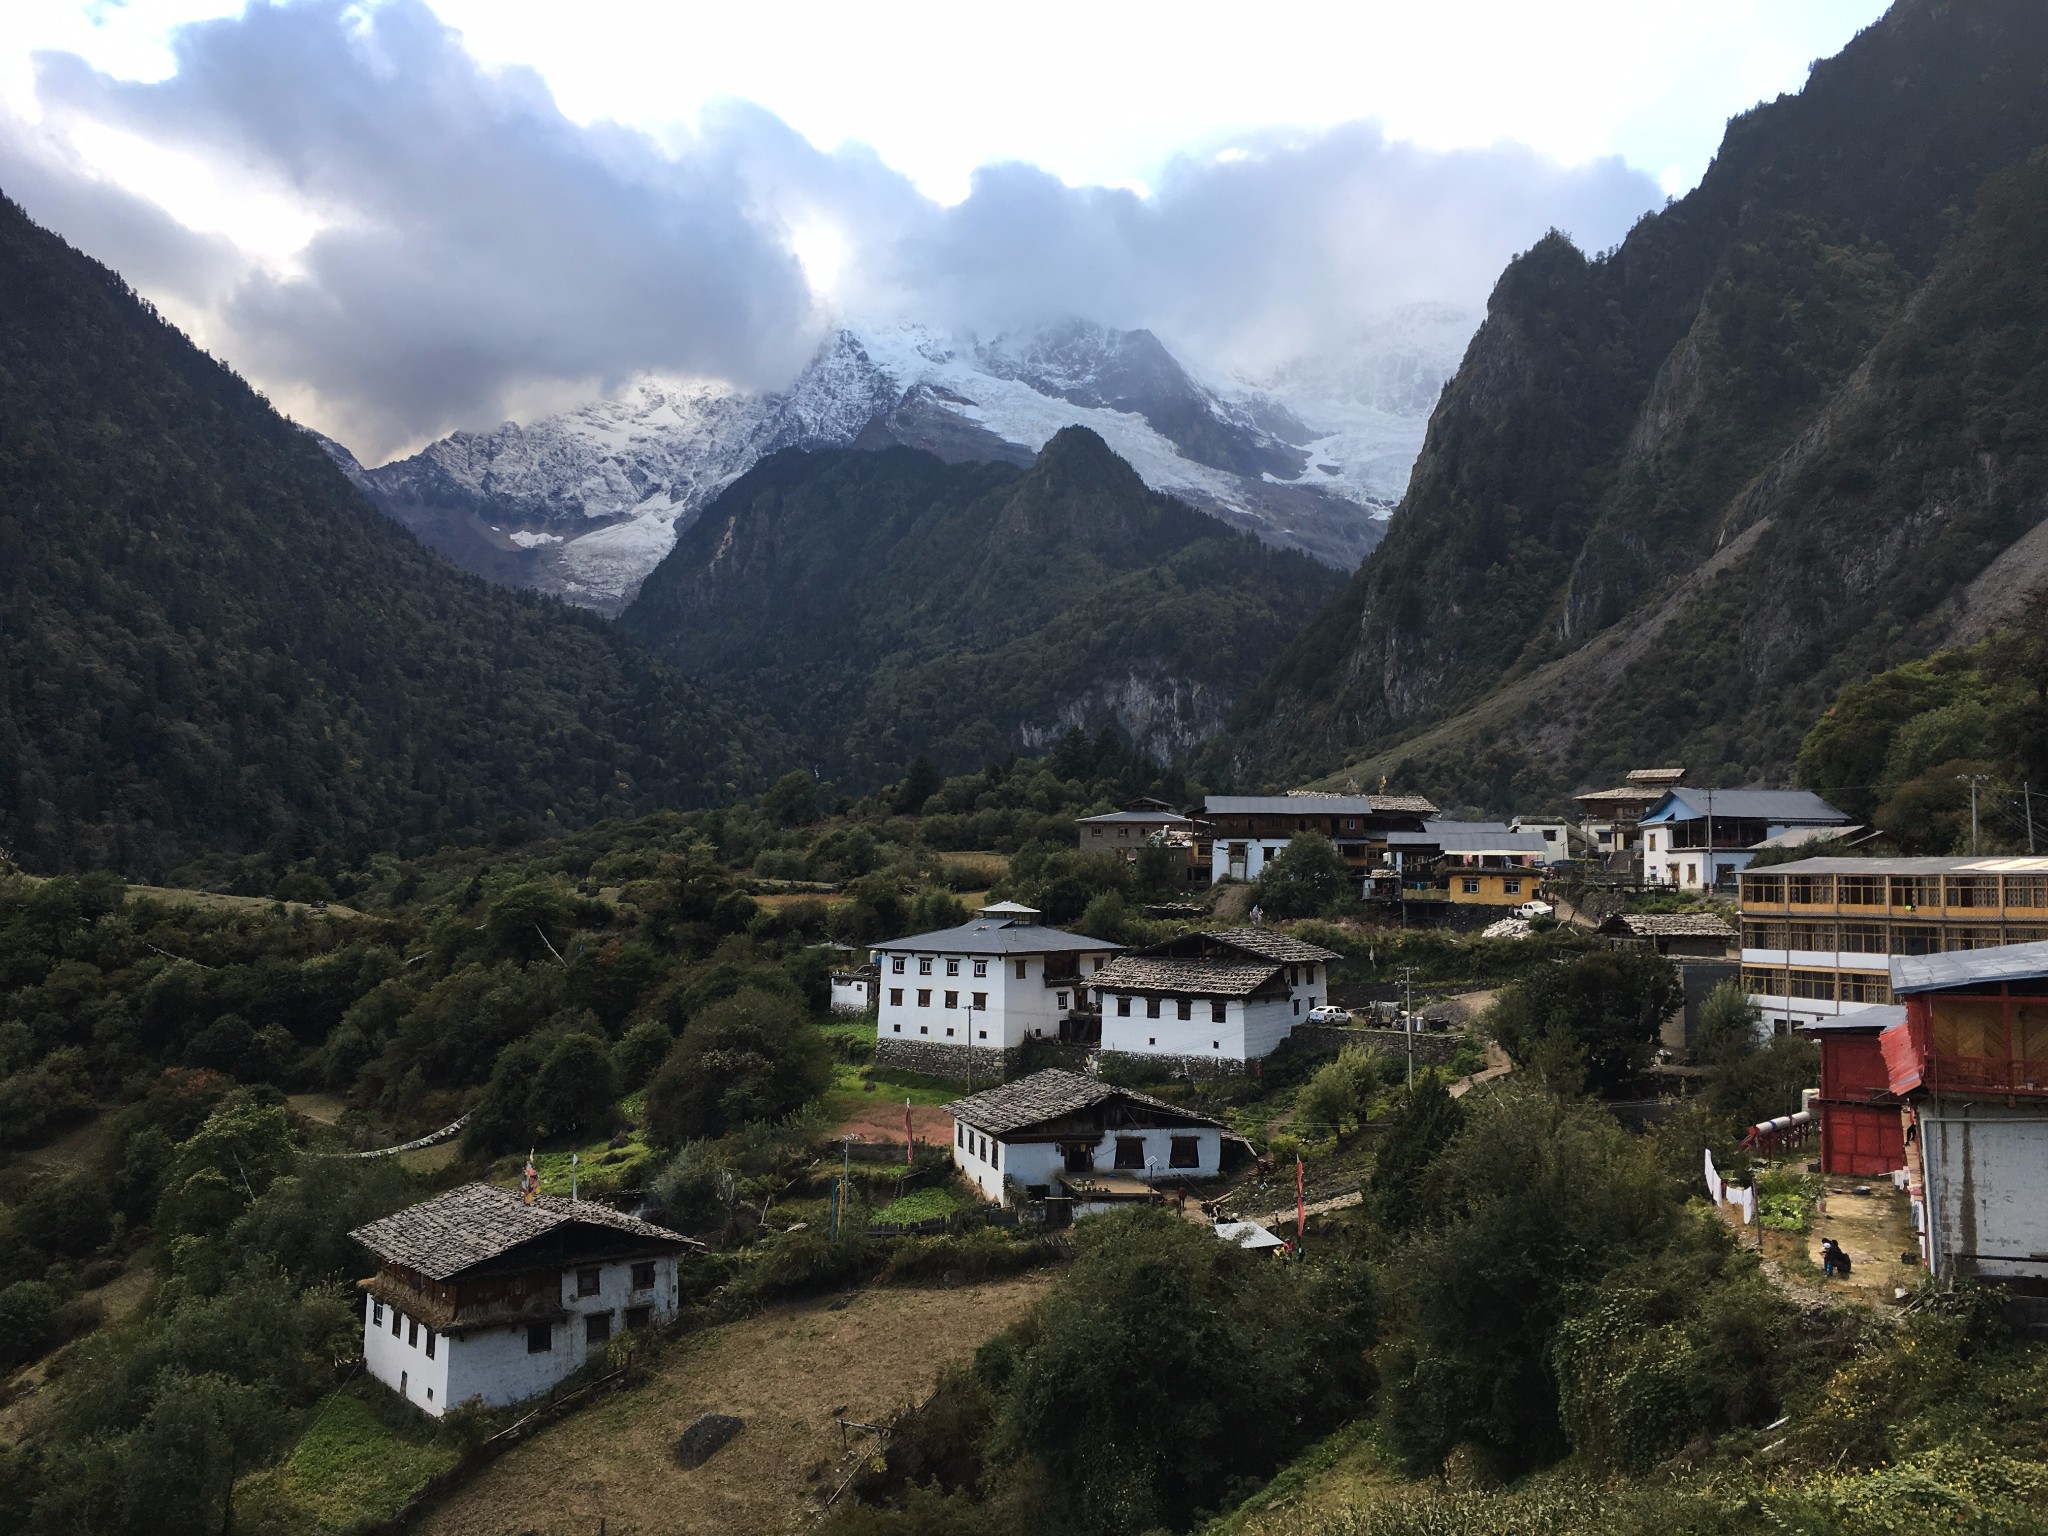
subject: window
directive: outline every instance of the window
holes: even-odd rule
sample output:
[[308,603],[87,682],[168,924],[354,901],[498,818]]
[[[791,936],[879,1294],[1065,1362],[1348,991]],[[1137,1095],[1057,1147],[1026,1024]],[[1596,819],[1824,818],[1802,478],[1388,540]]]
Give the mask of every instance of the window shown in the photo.
[[1098,973],[1105,967],[1105,958],[1101,956],[1092,957],[1092,970]]
[[1480,880],[1475,877],[1461,877],[1461,888],[1463,894],[1477,894],[1480,889]]
[[596,1312],[587,1315],[585,1320],[587,1345],[595,1349],[609,1343],[612,1320],[610,1312]]
[[527,1332],[527,1353],[532,1354],[552,1352],[552,1328],[548,1322],[530,1323]]
[[406,1341],[408,1348],[419,1348],[419,1325],[417,1320],[408,1320],[408,1325]]
[[1520,878],[1505,878],[1503,882],[1503,893],[1507,895],[1516,895],[1521,894],[1522,882]]
[[1789,973],[1788,994],[1793,997],[1832,1001],[1835,997],[1835,975],[1831,972],[1807,970],[1794,970]]
[[978,1032],[978,1038],[985,1040],[989,1037],[988,1036],[986,1029],[983,1029]]
[[1116,1142],[1113,1166],[1118,1169],[1141,1169],[1145,1168],[1144,1141],[1142,1137],[1130,1137],[1118,1136]]
[[1103,834],[1103,829],[1099,826],[1090,827],[1090,836],[1093,838],[1101,838]]
[[1227,1004],[1221,1000],[1212,1000],[1210,1006],[1212,1022],[1225,1022],[1227,1017]]
[[1882,876],[1839,876],[1837,886],[1839,904],[1851,906],[1882,907],[1886,901],[1885,882]]
[[1787,879],[1789,901],[1794,904],[1830,904],[1834,898],[1834,884],[1832,876],[1794,876]]
[[392,1314],[391,1329],[393,1337],[400,1337],[402,1316],[394,1306]]
[[959,1005],[959,993],[955,990],[947,990],[944,994],[944,1007],[948,1009],[956,1009]]
[[1887,976],[1883,973],[1844,972],[1838,973],[1840,1001],[1867,1004],[1890,1004],[1893,999]]
[[1028,962],[1020,959],[1015,962],[1015,974],[1018,979],[1026,979],[1028,972]]
[[956,977],[960,974],[960,961],[955,958],[947,958],[945,975]]
[[2041,909],[2048,906],[2048,876],[2029,875],[2025,876],[2007,876],[2004,881],[2005,891],[2005,905],[2009,908]]
[[953,1038],[955,1035],[955,1028],[948,1026],[945,1031],[946,1038]]
[[1195,1168],[1200,1166],[1199,1139],[1195,1136],[1174,1135],[1170,1139],[1169,1168]]
[[1160,1001],[1156,996],[1146,1000],[1147,1017],[1156,1019],[1161,1016]]
[[891,988],[889,992],[889,999],[891,1006],[902,1006],[904,993],[902,988]]
[[656,1264],[652,1261],[642,1261],[633,1263],[631,1271],[631,1290],[642,1291],[652,1289],[656,1282]]
[[1784,900],[1784,878],[1780,876],[1759,875],[1742,877],[1743,897],[1745,901],[1761,904],[1781,904]]
[[973,1010],[986,1011],[987,1007],[987,992],[973,992],[971,996],[971,1006]]
[[1216,1040],[1212,1040],[1212,1050],[1220,1051],[1220,1041]]
[[916,993],[918,1007],[929,1007],[932,993],[930,989],[919,988]]
[[648,1327],[651,1319],[651,1309],[646,1306],[635,1306],[626,1308],[624,1317],[625,1327],[630,1331],[636,1331]]
[[919,974],[927,976],[932,974],[932,960],[928,957],[920,957],[918,962]]
[[1179,999],[1177,1005],[1178,1018],[1182,1020],[1190,1020],[1192,1016],[1192,999]]
[[1117,996],[1116,1001],[1116,1012],[1118,1017],[1129,1017],[1131,1012],[1131,999],[1127,996]]
[[966,1139],[966,1130],[963,1123],[956,1121],[956,1145],[965,1147]]
[[1299,1016],[1301,1009],[1301,1001],[1298,997],[1292,1000],[1293,1004],[1293,1011],[1296,1016]]
[[596,1297],[601,1292],[601,1270],[596,1267],[585,1267],[577,1270],[577,1297],[582,1298]]
[[1056,1008],[1060,1010],[1064,1010],[1068,1008],[1068,993],[1065,991],[1059,991],[1056,995]]
[[904,974],[906,967],[906,962],[904,957],[898,956],[891,959],[892,974]]
[[978,959],[973,962],[973,976],[978,977],[986,977],[988,970],[988,962],[984,959]]
[[425,1354],[428,1359],[436,1358],[436,1348],[437,1336],[431,1327],[426,1334],[425,1347]]
[[380,1301],[372,1299],[372,1326],[381,1327],[384,1319],[384,1304]]

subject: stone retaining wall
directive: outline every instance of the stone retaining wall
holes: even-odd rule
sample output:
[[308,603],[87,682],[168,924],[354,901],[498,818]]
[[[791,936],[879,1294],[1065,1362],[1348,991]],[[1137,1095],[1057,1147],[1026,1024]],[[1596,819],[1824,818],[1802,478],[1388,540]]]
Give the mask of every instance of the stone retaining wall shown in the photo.
[[[1410,1036],[1402,1030],[1362,1029],[1333,1025],[1303,1024],[1296,1026],[1290,1037],[1293,1049],[1306,1054],[1334,1056],[1347,1046],[1354,1046],[1376,1054],[1406,1060]],[[1418,1032],[1413,1036],[1415,1060],[1419,1066],[1444,1066],[1451,1062],[1464,1038],[1463,1034],[1452,1032]]]
[[1022,1054],[1020,1050],[937,1044],[924,1040],[908,1040],[886,1035],[877,1041],[874,1062],[875,1067],[991,1086],[1018,1073]]

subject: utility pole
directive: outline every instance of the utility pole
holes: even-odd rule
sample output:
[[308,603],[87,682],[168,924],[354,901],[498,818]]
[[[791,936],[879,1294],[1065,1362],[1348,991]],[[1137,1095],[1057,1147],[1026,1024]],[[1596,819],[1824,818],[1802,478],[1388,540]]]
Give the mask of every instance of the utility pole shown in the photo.
[[1974,858],[1978,851],[1978,787],[1989,775],[1980,774],[1956,775],[1958,781],[1968,782],[1970,786],[1972,827],[1971,844],[1971,853]]
[[2024,811],[2027,825],[2029,850],[2030,856],[2036,852],[2036,842],[2034,825],[2031,813],[2031,797],[2030,784],[2023,785]]
[[1401,968],[1406,994],[1405,1026],[1407,1055],[1407,1086],[1412,1090],[1414,1083],[1414,1055],[1415,1021],[1413,1006],[1412,981],[1415,966],[1408,965]]

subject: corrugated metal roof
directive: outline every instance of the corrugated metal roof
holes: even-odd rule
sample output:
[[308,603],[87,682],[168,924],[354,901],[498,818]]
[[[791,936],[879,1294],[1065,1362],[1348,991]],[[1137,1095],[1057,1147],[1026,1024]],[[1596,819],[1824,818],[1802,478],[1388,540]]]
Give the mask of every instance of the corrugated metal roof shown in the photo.
[[1883,1030],[1904,1022],[1907,1011],[1901,1004],[1863,1006],[1836,1016],[1793,1025],[1793,1032],[1798,1034],[1863,1033]]
[[2048,942],[2035,942],[1924,956],[1895,956],[1889,961],[1893,992],[1904,995],[1965,985],[2048,979]]
[[1192,825],[1190,818],[1173,812],[1155,811],[1117,811],[1078,819],[1078,825],[1096,824]]
[[1754,876],[1846,874],[1883,875],[1936,875],[1953,874],[2048,873],[2048,857],[1966,857],[1944,856],[1904,857],[1870,857],[1834,856],[1791,861],[1744,873]]
[[1107,952],[1121,949],[1120,945],[1035,924],[1016,924],[1007,919],[980,919],[961,926],[906,937],[869,946],[875,952],[920,952],[968,955],[1009,955],[1076,952]]
[[1433,835],[1444,852],[1479,855],[1490,854],[1513,856],[1548,853],[1553,846],[1539,834],[1506,832],[1440,832]]
[[1219,1126],[1220,1122],[1133,1090],[1104,1084],[1084,1075],[1060,1069],[1047,1069],[950,1103],[945,1107],[954,1117],[987,1134],[998,1136],[1064,1117],[1113,1098],[1160,1111],[1183,1123]]
[[351,1236],[384,1260],[413,1270],[431,1279],[445,1279],[564,1226],[582,1225],[610,1228],[658,1249],[696,1247],[689,1238],[593,1202],[541,1196],[528,1206],[516,1191],[474,1182],[351,1231]]
[[1850,818],[1812,792],[1800,790],[1746,790],[1680,787],[1669,790],[1643,819],[1645,823],[1704,818],[1710,816],[1762,820],[1770,823],[1847,825]]
[[1355,795],[1207,796],[1203,805],[1208,815],[1247,814],[1300,815],[1362,815],[1392,813],[1434,814],[1438,808],[1426,798],[1418,795]]
[[1753,845],[1756,849],[1775,848],[1794,848],[1815,842],[1822,842],[1851,837],[1865,830],[1861,824],[1793,827]]

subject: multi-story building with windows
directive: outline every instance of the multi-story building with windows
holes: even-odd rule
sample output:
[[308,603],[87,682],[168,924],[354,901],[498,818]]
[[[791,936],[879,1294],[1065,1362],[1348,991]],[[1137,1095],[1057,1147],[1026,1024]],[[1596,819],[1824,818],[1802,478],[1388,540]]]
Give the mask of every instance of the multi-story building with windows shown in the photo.
[[1813,858],[1741,873],[1740,879],[1742,967],[1745,987],[1769,1024],[1778,1032],[1865,1006],[1894,1002],[1889,971],[1892,957],[1937,954],[2048,940],[2048,857],[1992,857],[1988,858]]
[[877,1062],[941,1076],[988,1079],[1004,1075],[1027,1040],[1041,1038],[1092,1043],[1099,1038],[1100,1019],[1091,999],[1092,978],[1121,946],[1039,925],[1036,910],[1008,902],[986,906],[970,923],[872,946],[878,971]]
[[1390,832],[1421,833],[1426,819],[1436,816],[1436,807],[1422,796],[1378,794],[1336,795],[1292,794],[1275,796],[1208,796],[1203,815],[1212,828],[1212,879],[1256,881],[1267,863],[1277,858],[1295,835],[1314,831],[1330,839],[1347,862],[1362,874],[1385,857]]

